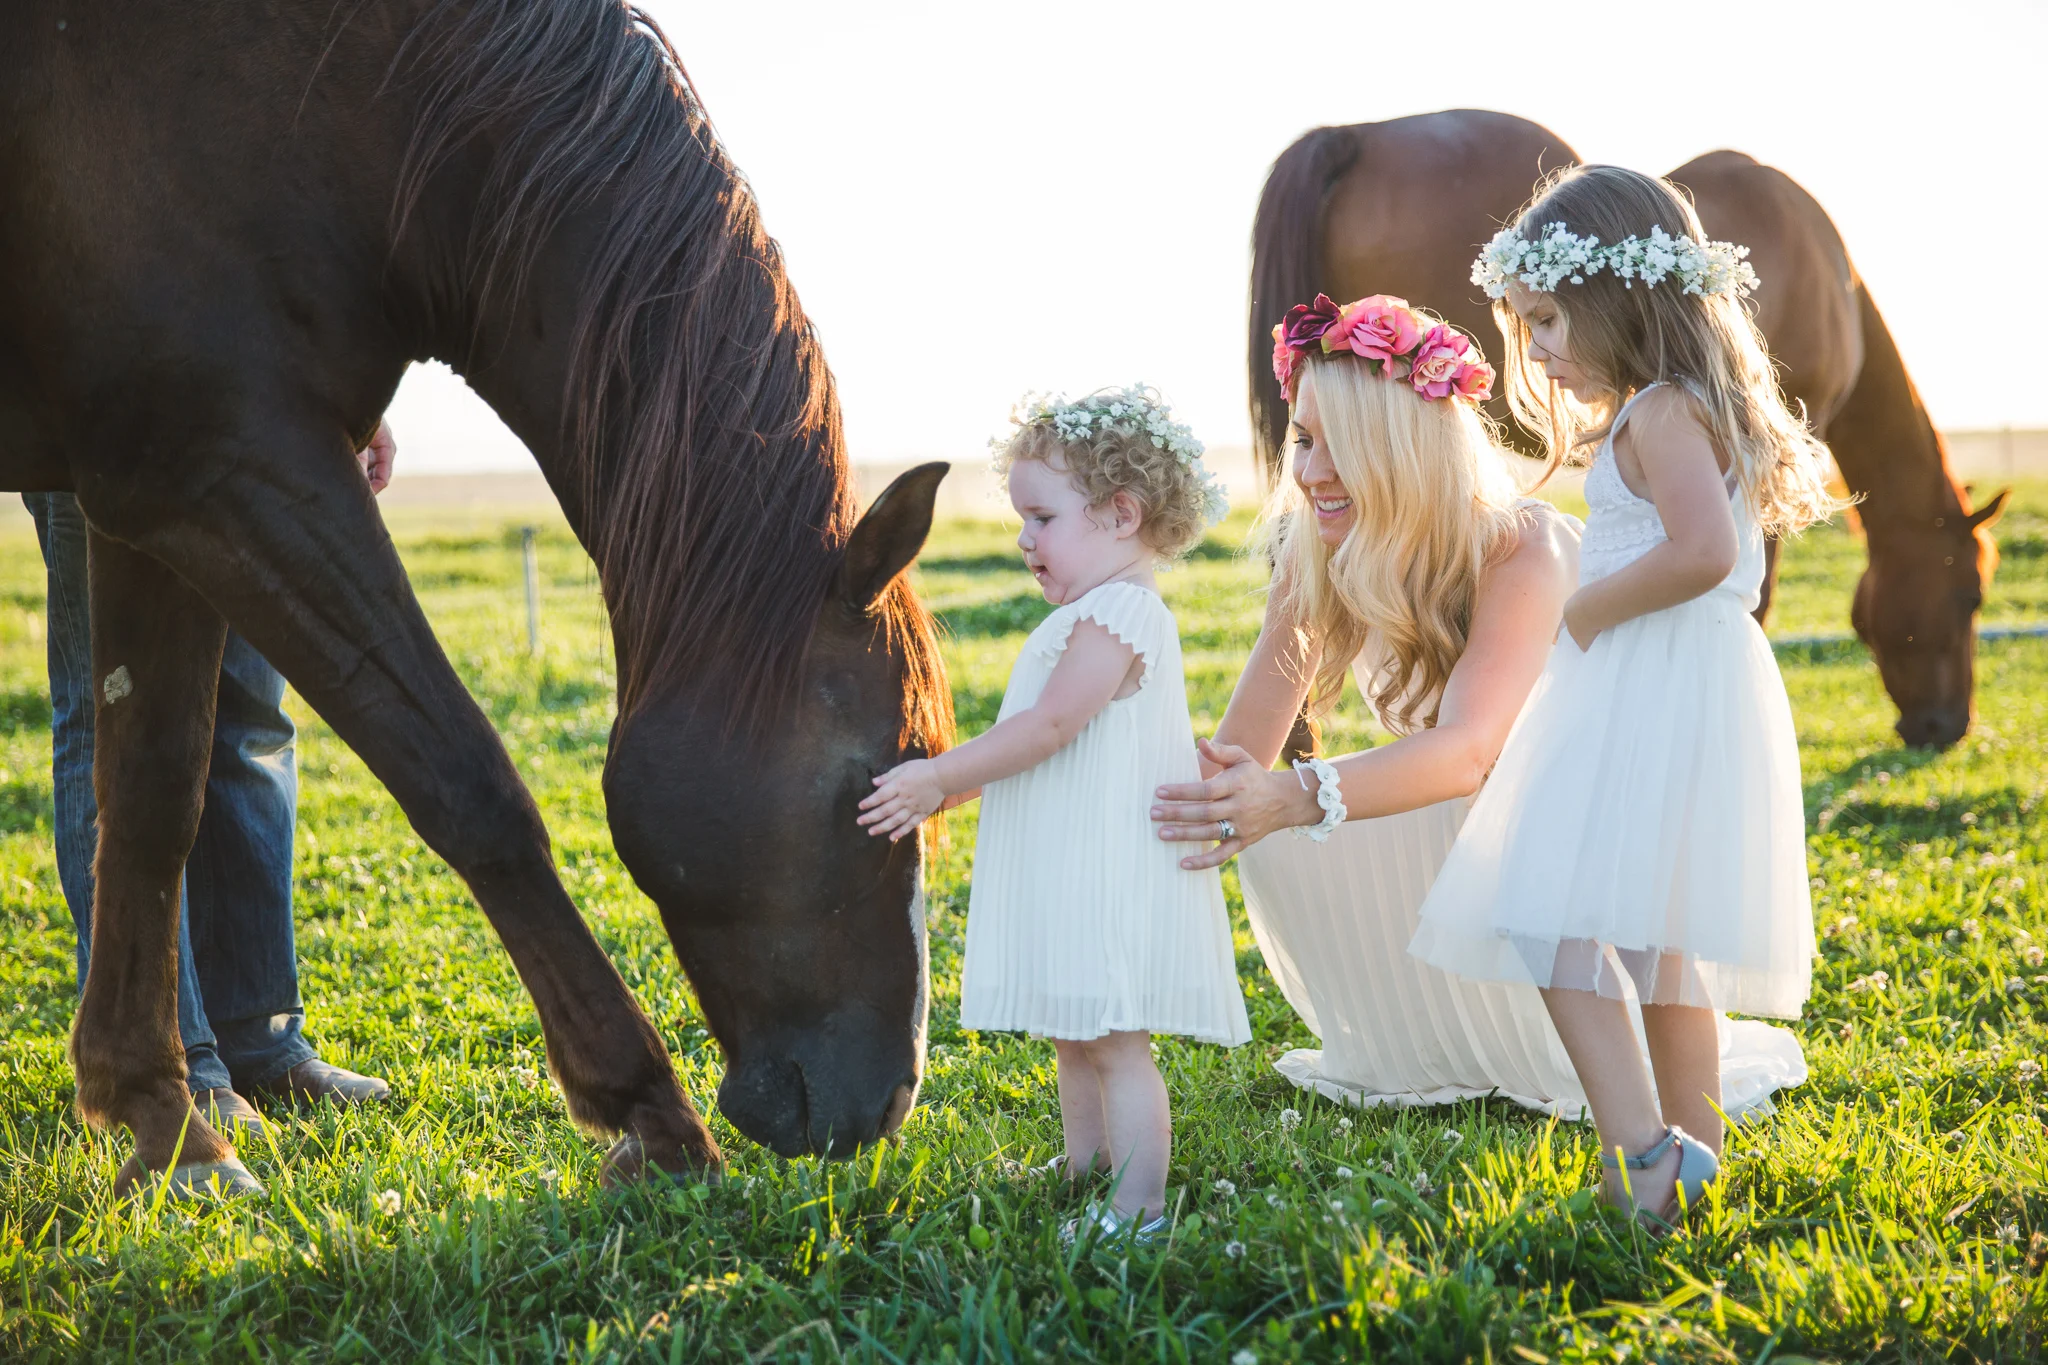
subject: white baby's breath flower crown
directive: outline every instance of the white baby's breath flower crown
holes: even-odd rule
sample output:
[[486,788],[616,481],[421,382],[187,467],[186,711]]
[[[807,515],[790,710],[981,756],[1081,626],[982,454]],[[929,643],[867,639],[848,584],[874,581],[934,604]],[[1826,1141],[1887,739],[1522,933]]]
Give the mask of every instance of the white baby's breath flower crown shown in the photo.
[[[1148,385],[1138,384],[1120,390],[1103,389],[1071,401],[1063,395],[1027,394],[1012,411],[1011,421],[1019,430],[1036,425],[1050,426],[1061,440],[1078,442],[1113,433],[1131,439],[1147,438],[1157,448],[1168,451],[1194,472],[1204,492],[1206,524],[1213,526],[1225,518],[1229,508],[1226,488],[1203,465],[1204,446],[1188,426],[1173,420],[1171,408]],[[999,436],[990,440],[991,448],[1001,449],[1007,441]]]
[[1749,248],[1722,241],[1696,242],[1687,235],[1672,236],[1654,226],[1647,241],[1632,235],[1618,243],[1602,245],[1597,237],[1572,234],[1561,221],[1547,224],[1534,242],[1526,239],[1513,226],[1498,233],[1483,249],[1473,265],[1470,279],[1494,299],[1502,298],[1513,281],[1534,292],[1554,292],[1560,283],[1584,284],[1586,277],[1608,270],[1631,288],[1638,279],[1650,288],[1675,275],[1688,295],[1745,297],[1760,285],[1757,275],[1747,261]]

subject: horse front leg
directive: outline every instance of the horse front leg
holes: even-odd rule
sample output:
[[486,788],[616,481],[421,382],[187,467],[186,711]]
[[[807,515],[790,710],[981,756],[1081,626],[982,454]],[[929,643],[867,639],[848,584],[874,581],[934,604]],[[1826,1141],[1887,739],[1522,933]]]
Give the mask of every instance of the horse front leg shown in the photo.
[[588,1129],[621,1136],[604,1164],[606,1181],[633,1179],[654,1167],[678,1174],[718,1168],[722,1157],[707,1127],[681,1091],[668,1051],[559,881],[547,831],[503,744],[455,673],[421,610],[364,482],[345,447],[323,452],[309,443],[280,450],[280,466],[261,478],[231,475],[180,511],[177,522],[137,534],[220,609],[386,785],[426,844],[463,878],[503,943],[537,1008],[551,1069],[572,1118]]
[[79,1110],[96,1127],[127,1126],[137,1147],[116,1177],[117,1194],[131,1190],[151,1172],[167,1173],[178,1190],[213,1183],[232,1193],[260,1193],[261,1186],[191,1103],[177,1015],[177,947],[181,878],[201,815],[225,625],[219,614],[159,562],[94,532],[87,541],[96,693],[94,782],[99,810],[90,964],[71,1044]]

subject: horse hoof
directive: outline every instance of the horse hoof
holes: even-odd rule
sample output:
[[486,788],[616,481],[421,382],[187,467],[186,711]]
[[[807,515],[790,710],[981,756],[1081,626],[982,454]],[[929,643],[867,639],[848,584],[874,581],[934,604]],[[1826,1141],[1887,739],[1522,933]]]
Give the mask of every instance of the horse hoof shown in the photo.
[[160,1178],[170,1201],[184,1201],[262,1196],[266,1189],[239,1159],[231,1156],[221,1161],[180,1165],[161,1176],[142,1164],[138,1157],[131,1156],[122,1166],[115,1179],[114,1190],[117,1198],[147,1192]]
[[717,1183],[722,1177],[722,1166],[715,1161],[709,1164],[693,1162],[679,1150],[662,1153],[653,1152],[638,1135],[628,1134],[620,1139],[608,1152],[600,1171],[600,1186],[606,1189],[614,1189],[660,1177],[675,1180],[693,1179],[706,1183]]

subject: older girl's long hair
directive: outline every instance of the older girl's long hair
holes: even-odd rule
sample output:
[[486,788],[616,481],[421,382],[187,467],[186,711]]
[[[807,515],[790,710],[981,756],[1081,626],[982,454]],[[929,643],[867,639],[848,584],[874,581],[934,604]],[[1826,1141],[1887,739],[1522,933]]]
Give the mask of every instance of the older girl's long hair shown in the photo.
[[[1495,300],[1494,313],[1505,339],[1504,369],[1510,406],[1530,430],[1545,434],[1550,452],[1545,477],[1563,463],[1585,463],[1608,433],[1625,398],[1656,382],[1667,382],[1687,397],[1718,452],[1726,457],[1764,531],[1775,536],[1794,534],[1845,505],[1827,489],[1828,450],[1786,404],[1758,329],[1745,305],[1733,295],[1687,295],[1674,275],[1653,287],[1603,271],[1553,293],[1572,361],[1599,389],[1582,405],[1545,377],[1541,364],[1530,359],[1528,329],[1506,299]],[[1655,227],[1704,243],[1706,236],[1690,201],[1664,180],[1615,166],[1592,165],[1571,168],[1546,178],[1515,222],[1518,233],[1532,242],[1552,222],[1609,245],[1632,236],[1647,239]]]
[[1308,500],[1290,478],[1279,479],[1262,516],[1264,542],[1275,567],[1273,590],[1316,664],[1309,692],[1310,715],[1320,716],[1336,705],[1351,664],[1370,648],[1369,700],[1386,728],[1401,734],[1436,724],[1440,691],[1465,648],[1476,590],[1482,575],[1515,541],[1519,519],[1514,479],[1482,411],[1462,400],[1424,400],[1410,385],[1377,376],[1355,357],[1311,355],[1300,392],[1315,389],[1326,446],[1354,508],[1354,527],[1335,551],[1321,543]]

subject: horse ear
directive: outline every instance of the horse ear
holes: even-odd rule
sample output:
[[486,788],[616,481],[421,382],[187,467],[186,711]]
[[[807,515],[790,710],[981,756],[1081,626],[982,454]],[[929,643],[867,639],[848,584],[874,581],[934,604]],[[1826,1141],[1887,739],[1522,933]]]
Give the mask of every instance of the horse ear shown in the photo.
[[2012,489],[2006,488],[1998,493],[1982,507],[1969,514],[1966,519],[1966,527],[1973,532],[1979,529],[1986,528],[1995,523],[2002,514]]
[[937,488],[951,467],[944,461],[916,466],[895,479],[880,495],[857,524],[847,544],[836,588],[841,598],[858,611],[870,611],[889,585],[911,564],[923,546],[931,528]]

